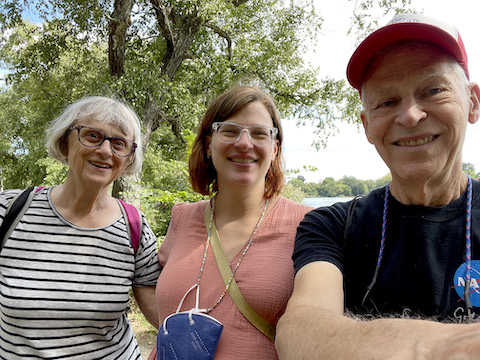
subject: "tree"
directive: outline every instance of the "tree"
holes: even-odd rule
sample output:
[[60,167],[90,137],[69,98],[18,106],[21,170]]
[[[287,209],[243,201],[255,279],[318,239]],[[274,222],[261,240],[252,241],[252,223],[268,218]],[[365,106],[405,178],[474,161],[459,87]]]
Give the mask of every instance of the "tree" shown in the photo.
[[351,195],[355,196],[358,195],[365,195],[369,190],[366,184],[361,180],[359,180],[354,177],[349,176],[345,176],[340,180],[342,180],[344,184],[350,187],[351,191]]
[[95,43],[69,35],[69,27],[65,27],[57,22],[54,21],[44,24],[42,28],[28,23],[19,23],[0,49],[0,57],[13,70],[7,77],[8,87],[0,92],[0,125],[3,131],[0,136],[0,160],[5,170],[6,187],[24,187],[42,183],[46,173],[47,165],[41,161],[46,158],[44,134],[47,124],[60,113],[64,105],[88,93],[100,93],[103,85],[108,79],[105,69],[98,66],[106,49],[101,43]]
[[[61,55],[96,53],[97,68],[93,69],[97,83],[84,87],[84,80],[78,78],[92,70],[78,62],[76,70],[69,74],[72,80],[61,85],[62,90],[67,84],[71,89],[58,98],[46,98],[43,107],[58,110],[76,98],[92,93],[110,92],[123,98],[139,112],[143,121],[145,147],[149,144],[153,133],[164,127],[173,133],[172,143],[185,147],[184,132],[194,128],[207,103],[214,97],[236,83],[259,83],[275,97],[284,116],[299,114],[302,119],[314,119],[318,114],[331,121],[332,102],[322,101],[322,96],[327,100],[335,93],[345,93],[343,82],[328,81],[323,84],[317,78],[317,71],[305,64],[301,56],[306,47],[306,40],[313,40],[320,30],[321,20],[311,7],[291,4],[271,0],[237,1],[212,0],[203,2],[150,0],[135,3],[131,0],[97,1],[64,0],[18,1],[11,0],[1,5],[2,27],[15,29],[3,42],[7,50],[2,52],[2,59],[12,72],[8,81],[13,87],[31,79],[42,82],[48,81],[63,65]],[[45,20],[41,26],[22,24],[21,10],[34,5]],[[30,95],[34,88],[23,87],[22,96]],[[98,54],[98,48],[103,48],[103,53]],[[21,37],[19,29],[25,29]],[[18,53],[19,47],[25,50]]]
[[291,183],[288,183],[285,187],[283,191],[283,196],[291,200],[301,203],[305,197],[305,193],[298,187],[297,187]]
[[299,175],[295,178],[305,183],[306,180],[304,176],[300,175]]
[[[42,135],[48,123],[69,103],[87,95],[100,94],[117,96],[133,106],[142,119],[147,160],[143,174],[150,173],[156,161],[175,168],[182,161],[184,168],[188,147],[187,136],[193,132],[207,104],[217,95],[235,84],[258,84],[264,87],[276,100],[283,117],[295,117],[299,123],[313,121],[320,132],[328,133],[337,119],[356,122],[359,104],[358,95],[343,82],[328,78],[319,79],[318,70],[305,63],[302,55],[320,33],[322,20],[311,1],[251,0],[143,0],[135,2],[131,0],[5,0],[0,3],[0,27],[2,31],[0,55],[1,66],[8,68],[7,86],[0,91],[0,124],[5,131],[0,134],[0,160],[4,165],[5,187],[23,187],[41,182],[49,171],[60,171],[54,178],[63,171],[46,165]],[[142,183],[146,189],[155,189],[161,181],[152,184],[150,174],[147,183],[140,177],[127,183],[116,183],[115,192],[136,197],[140,192],[127,190]],[[41,24],[29,24],[23,21],[21,12],[28,8],[44,20]],[[356,20],[371,6],[371,2],[364,2],[368,6],[355,11]],[[389,0],[384,2],[385,8],[405,1]],[[172,186],[173,191],[184,191]]]
[[370,186],[369,190],[371,190],[374,188],[382,187],[392,180],[392,177],[390,172],[383,177],[379,179],[378,179],[371,185]]
[[463,171],[468,175],[473,178],[475,179],[479,178],[479,174],[476,173],[475,167],[473,164],[469,163],[463,163],[462,166]]

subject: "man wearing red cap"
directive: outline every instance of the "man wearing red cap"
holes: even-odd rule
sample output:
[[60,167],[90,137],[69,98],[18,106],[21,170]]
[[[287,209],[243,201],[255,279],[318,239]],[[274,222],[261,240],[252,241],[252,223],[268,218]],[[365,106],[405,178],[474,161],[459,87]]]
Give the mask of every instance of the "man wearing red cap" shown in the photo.
[[399,14],[387,25],[368,36],[358,47],[350,60],[347,71],[348,80],[360,93],[363,106],[361,117],[368,141],[373,144],[391,171],[392,182],[360,199],[314,210],[307,215],[298,228],[293,258],[296,272],[294,291],[285,314],[278,323],[276,344],[280,359],[449,359],[453,358],[476,359],[480,357],[480,236],[480,182],[469,178],[462,170],[462,150],[467,124],[474,124],[479,118],[479,86],[469,80],[467,56],[463,42],[455,28],[436,19],[421,15]]

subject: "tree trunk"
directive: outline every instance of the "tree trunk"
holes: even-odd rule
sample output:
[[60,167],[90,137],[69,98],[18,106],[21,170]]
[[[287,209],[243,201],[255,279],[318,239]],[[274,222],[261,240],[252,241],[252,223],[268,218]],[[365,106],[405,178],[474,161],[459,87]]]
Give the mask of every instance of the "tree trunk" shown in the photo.
[[112,197],[123,199],[122,200],[133,205],[139,209],[141,209],[141,188],[140,181],[138,176],[130,176],[132,177],[119,178],[114,181],[112,189]]
[[[172,80],[184,59],[188,58],[188,52],[202,25],[202,19],[195,14],[188,15],[180,19],[176,18],[169,8],[159,0],[151,0],[152,7],[154,7],[159,27],[167,43],[167,49],[163,60],[162,73]],[[114,10],[110,19],[109,52],[110,69],[111,75],[119,76],[123,74],[124,67],[126,30],[130,24],[130,14],[133,4],[133,0],[115,0]],[[162,98],[148,100],[145,105],[145,116],[143,123],[145,131],[143,137],[144,151],[148,146],[152,132],[156,130],[163,121],[168,121],[172,127],[172,131],[182,142],[186,143],[182,136],[178,120],[170,117],[161,110]],[[113,196],[119,196],[135,205],[140,201],[134,198],[140,193],[140,186],[141,174],[138,174],[135,182],[128,179],[119,179],[115,181],[112,192]],[[176,27],[177,23],[182,25]]]
[[[123,75],[124,71],[125,57],[125,50],[126,32],[131,23],[130,17],[134,0],[115,0],[113,13],[109,19],[109,61],[110,75],[119,77]],[[141,174],[137,174],[131,177],[121,178],[114,181],[112,189],[112,196],[120,198],[140,209],[140,184]]]
[[124,73],[125,53],[125,46],[126,32],[131,23],[130,16],[133,6],[134,0],[115,0],[113,13],[109,19],[109,60],[110,74],[113,76],[120,76]]

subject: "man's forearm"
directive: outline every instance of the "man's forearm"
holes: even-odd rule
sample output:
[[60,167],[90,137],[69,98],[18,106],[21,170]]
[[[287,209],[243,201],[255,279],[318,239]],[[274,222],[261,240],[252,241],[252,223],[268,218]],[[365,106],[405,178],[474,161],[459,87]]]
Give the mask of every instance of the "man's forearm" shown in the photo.
[[[293,359],[434,359],[450,359],[453,354],[463,355],[462,359],[476,359],[480,357],[480,330],[479,325],[466,325],[446,324],[425,320],[401,319],[380,319],[369,321],[361,321],[309,306],[305,306],[290,309],[280,320],[277,326],[276,346],[280,360]],[[467,344],[466,333],[470,333],[470,339],[478,344]],[[451,357],[445,354],[447,347]]]

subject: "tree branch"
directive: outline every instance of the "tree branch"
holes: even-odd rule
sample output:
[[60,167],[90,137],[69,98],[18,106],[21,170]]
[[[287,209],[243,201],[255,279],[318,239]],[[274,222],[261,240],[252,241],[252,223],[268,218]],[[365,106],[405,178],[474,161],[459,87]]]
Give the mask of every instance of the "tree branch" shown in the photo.
[[228,60],[231,61],[233,57],[232,42],[231,38],[227,32],[215,25],[206,23],[205,26],[211,29],[217,34],[222,37],[226,39],[228,46]]
[[248,2],[248,0],[235,0],[232,2],[235,7],[237,7],[243,4]]
[[151,0],[151,3],[155,11],[157,20],[161,31],[163,36],[167,42],[167,44],[170,43],[173,47],[175,41],[169,17],[171,13],[171,9],[169,7],[168,9],[162,4],[161,4],[159,0]]

